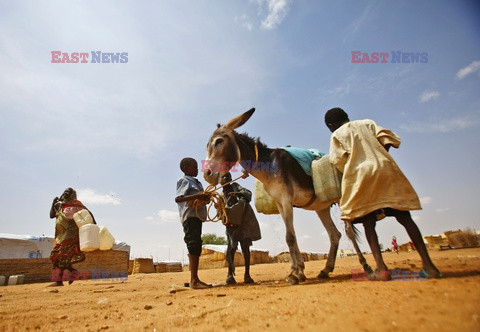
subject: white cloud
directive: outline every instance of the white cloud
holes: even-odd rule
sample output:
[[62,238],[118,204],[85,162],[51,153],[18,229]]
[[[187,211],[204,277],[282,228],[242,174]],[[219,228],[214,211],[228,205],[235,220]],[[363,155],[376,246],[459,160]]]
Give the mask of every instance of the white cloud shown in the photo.
[[241,26],[245,28],[249,31],[253,30],[253,23],[248,19],[247,15],[243,14],[245,15],[243,15],[239,17],[235,17],[235,22],[237,22],[241,24]]
[[421,220],[422,218],[417,214],[412,214],[412,219],[417,222]]
[[282,225],[283,226],[279,226],[274,228],[274,232],[281,232],[279,233],[285,232],[285,227]]
[[423,103],[428,102],[428,101],[437,99],[440,95],[440,93],[436,91],[430,90],[425,90],[422,94],[419,99],[420,103]]
[[364,9],[359,17],[352,22],[348,29],[352,32],[350,33],[355,33],[360,30],[360,29],[368,20],[373,8],[371,4]]
[[479,70],[480,70],[480,60],[476,60],[478,61],[473,61],[472,63],[465,67],[459,70],[456,75],[456,78],[460,80],[474,73]]
[[372,96],[372,98],[391,98],[395,91],[399,91],[404,86],[411,80],[412,67],[400,67],[377,74],[360,74],[355,71],[350,73],[340,80],[334,80],[324,84],[319,89],[320,96],[321,95],[329,97],[343,97],[353,92],[357,93],[361,93]]
[[242,26],[244,26],[247,30],[251,31],[253,28],[253,24],[250,22],[246,22],[248,21],[244,22],[243,22]]
[[351,75],[347,77],[340,83],[340,84],[335,87],[326,90],[325,93],[328,95],[335,97],[342,97],[348,94],[349,94],[352,85],[355,85],[356,77],[355,75]]
[[146,222],[147,221],[151,224],[157,225],[167,223],[171,223],[175,222],[178,223],[180,222],[178,211],[174,211],[162,209],[155,213],[149,216],[145,217]]
[[421,204],[429,204],[433,201],[432,197],[428,196],[424,196],[426,197],[421,197],[420,200]]
[[408,132],[423,133],[434,133],[432,132],[447,133],[454,132],[478,126],[480,123],[480,119],[478,116],[470,115],[467,115],[454,118],[448,118],[436,120],[432,120],[424,122],[414,122],[407,124],[403,124],[399,127]]
[[349,93],[350,91],[350,83],[346,83],[343,85],[339,85],[334,88],[327,90],[326,93],[333,96],[343,96]]
[[288,8],[289,2],[288,0],[260,0],[260,4],[267,2],[268,4],[268,14],[266,18],[262,21],[261,25],[262,29],[271,30],[277,27],[284,20],[287,15],[289,7]]
[[267,229],[271,228],[271,227],[270,223],[263,222],[259,221],[260,228],[263,230],[263,229]]
[[77,190],[77,196],[80,201],[85,204],[100,205],[120,205],[122,200],[116,197],[114,193],[104,194],[100,194],[95,192],[95,190],[88,188],[84,189]]
[[165,222],[179,222],[179,216],[178,211],[173,211],[167,210],[161,209],[163,210],[158,211],[157,215],[160,217],[160,222],[164,223]]
[[348,38],[351,38],[355,36],[357,32],[371,20],[374,12],[379,5],[369,4],[369,5],[365,7],[360,15],[354,20],[352,22],[345,30],[345,36],[343,40],[343,44],[345,44],[346,43]]

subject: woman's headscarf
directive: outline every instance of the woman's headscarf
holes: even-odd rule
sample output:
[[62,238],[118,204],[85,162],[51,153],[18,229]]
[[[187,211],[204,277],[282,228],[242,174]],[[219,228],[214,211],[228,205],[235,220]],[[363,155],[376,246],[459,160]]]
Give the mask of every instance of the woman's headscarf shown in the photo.
[[76,200],[77,200],[77,196],[76,192],[73,188],[69,187],[63,192],[63,193],[60,197],[60,199],[61,201],[70,203]]

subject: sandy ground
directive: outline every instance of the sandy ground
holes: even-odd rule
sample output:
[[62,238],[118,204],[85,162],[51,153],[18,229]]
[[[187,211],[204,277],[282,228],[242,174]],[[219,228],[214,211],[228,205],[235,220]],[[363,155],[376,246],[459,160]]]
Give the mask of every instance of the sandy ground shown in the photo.
[[[161,331],[168,330],[205,331],[234,331],[293,330],[317,331],[330,330],[377,331],[399,330],[416,331],[480,331],[480,248],[442,251],[431,251],[432,258],[444,275],[442,279],[423,280],[361,281],[352,281],[352,269],[359,269],[356,257],[337,258],[336,268],[329,279],[322,281],[315,279],[326,261],[306,262],[307,282],[292,287],[284,281],[289,269],[289,263],[253,265],[250,273],[257,283],[250,285],[219,286],[206,290],[187,290],[170,293],[170,286],[189,282],[189,272],[153,274],[138,274],[130,276],[127,281],[78,281],[64,287],[46,288],[47,284],[34,284],[0,287],[0,331],[35,330],[61,331],[68,330],[94,331],[107,330],[113,331],[134,330]],[[384,257],[388,267],[419,272],[421,265],[418,253],[412,252],[399,254],[385,253]],[[226,277],[226,268],[200,271],[200,278],[209,283],[223,283]],[[237,282],[243,282],[243,267],[237,269]],[[368,262],[373,265],[373,256],[367,255]]]

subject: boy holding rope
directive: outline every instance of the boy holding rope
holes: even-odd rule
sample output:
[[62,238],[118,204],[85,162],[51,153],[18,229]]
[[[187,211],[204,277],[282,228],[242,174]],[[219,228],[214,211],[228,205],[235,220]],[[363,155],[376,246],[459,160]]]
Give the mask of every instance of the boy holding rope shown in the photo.
[[207,214],[206,205],[210,200],[209,195],[204,193],[203,187],[201,183],[196,177],[198,174],[198,165],[195,159],[191,158],[183,158],[180,163],[180,168],[184,174],[182,178],[178,180],[175,201],[178,205],[179,212],[185,235],[184,240],[187,246],[189,259],[189,267],[191,274],[191,278],[190,287],[194,289],[203,289],[212,287],[212,285],[204,283],[199,279],[198,274],[199,261],[202,249],[202,241],[201,237],[202,231],[202,219],[206,220]]
[[[250,246],[252,246],[252,241],[256,241],[261,239],[261,233],[258,221],[252,208],[249,203],[252,197],[251,191],[232,181],[231,173],[226,173],[221,179],[221,183],[223,187],[223,192],[228,206],[234,205],[240,199],[245,199],[245,205],[240,225],[233,225],[229,224],[225,225],[228,243],[226,257],[228,264],[228,275],[226,281],[227,284],[237,284],[234,277],[235,273],[234,256],[239,243],[240,243],[245,263],[244,283],[249,284],[254,282],[250,275]],[[249,173],[244,173],[243,178],[247,177]]]

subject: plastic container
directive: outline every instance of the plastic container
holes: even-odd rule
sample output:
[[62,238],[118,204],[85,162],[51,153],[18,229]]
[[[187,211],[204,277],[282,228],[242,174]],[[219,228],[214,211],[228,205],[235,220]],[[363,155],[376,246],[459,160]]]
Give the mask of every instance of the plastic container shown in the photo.
[[93,224],[93,219],[89,211],[85,209],[82,209],[74,214],[73,217],[76,224],[78,228],[80,228],[85,225],[89,224]]
[[102,250],[111,250],[115,240],[111,233],[109,231],[105,226],[100,226],[99,234],[100,240],[100,245],[99,249]]
[[341,196],[341,189],[342,175],[333,164],[331,164],[327,154],[321,158],[312,162],[312,175],[314,188],[316,196],[323,202],[338,201]]
[[88,224],[79,228],[80,250],[86,252],[97,250],[100,248],[100,230],[98,225],[94,224]]
[[268,194],[265,190],[262,182],[256,179],[254,185],[254,201],[257,212],[265,214],[279,214],[278,208],[274,200]]
[[13,275],[8,278],[8,285],[18,285],[23,284],[25,275]]

